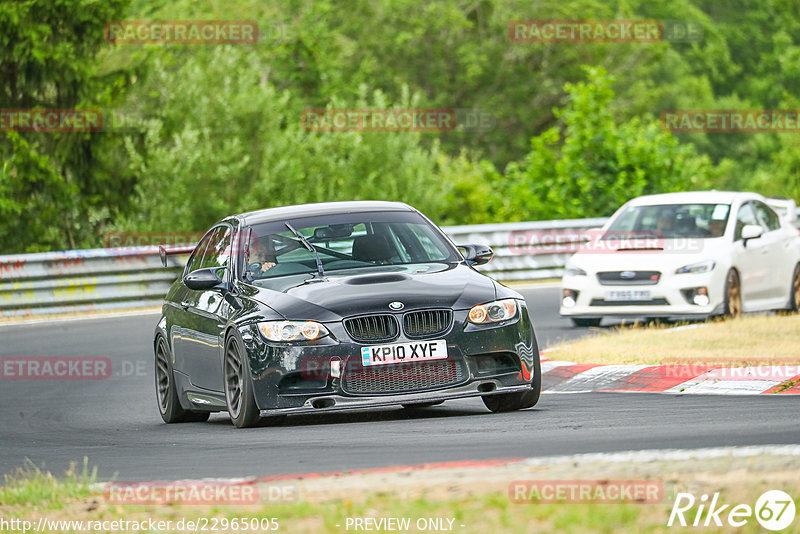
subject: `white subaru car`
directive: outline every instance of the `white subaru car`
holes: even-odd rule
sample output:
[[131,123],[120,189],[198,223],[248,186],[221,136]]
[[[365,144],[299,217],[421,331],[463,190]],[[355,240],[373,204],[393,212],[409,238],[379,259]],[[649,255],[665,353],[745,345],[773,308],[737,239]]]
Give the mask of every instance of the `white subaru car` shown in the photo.
[[718,315],[737,315],[743,312],[774,310],[797,310],[800,303],[800,234],[786,219],[779,217],[762,196],[752,193],[711,191],[660,194],[637,197],[619,208],[602,229],[596,231],[567,263],[562,282],[560,315],[571,318],[575,326],[598,326],[604,317],[636,317],[682,319],[702,319]]

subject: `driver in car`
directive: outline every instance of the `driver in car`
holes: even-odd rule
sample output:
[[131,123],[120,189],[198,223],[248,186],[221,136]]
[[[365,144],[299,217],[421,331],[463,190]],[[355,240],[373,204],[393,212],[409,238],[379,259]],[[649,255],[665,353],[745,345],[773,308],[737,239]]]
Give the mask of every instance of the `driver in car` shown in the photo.
[[257,279],[260,275],[273,267],[277,264],[277,260],[272,242],[269,236],[264,236],[260,239],[254,235],[250,243],[247,263],[249,272]]
[[708,222],[708,230],[711,237],[721,237],[724,233],[726,220],[714,219]]
[[671,234],[674,228],[674,220],[672,215],[668,212],[663,212],[658,219],[656,225],[656,230],[663,238],[667,234]]

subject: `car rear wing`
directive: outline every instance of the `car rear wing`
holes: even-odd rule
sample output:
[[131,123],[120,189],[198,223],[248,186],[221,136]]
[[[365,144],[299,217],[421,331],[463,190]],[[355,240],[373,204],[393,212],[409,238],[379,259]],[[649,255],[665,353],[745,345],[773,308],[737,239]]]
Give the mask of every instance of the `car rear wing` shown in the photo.
[[158,246],[159,254],[161,261],[163,267],[167,267],[167,255],[179,255],[190,254],[195,249],[196,245],[192,244],[186,244],[184,245]]

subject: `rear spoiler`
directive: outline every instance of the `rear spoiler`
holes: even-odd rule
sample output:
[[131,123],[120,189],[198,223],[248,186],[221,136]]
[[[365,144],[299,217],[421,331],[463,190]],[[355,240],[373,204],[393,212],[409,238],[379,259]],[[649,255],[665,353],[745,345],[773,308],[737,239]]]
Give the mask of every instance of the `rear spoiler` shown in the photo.
[[167,255],[175,255],[190,254],[194,250],[196,245],[176,245],[167,247],[163,246],[158,246],[159,254],[161,261],[163,267],[167,267]]

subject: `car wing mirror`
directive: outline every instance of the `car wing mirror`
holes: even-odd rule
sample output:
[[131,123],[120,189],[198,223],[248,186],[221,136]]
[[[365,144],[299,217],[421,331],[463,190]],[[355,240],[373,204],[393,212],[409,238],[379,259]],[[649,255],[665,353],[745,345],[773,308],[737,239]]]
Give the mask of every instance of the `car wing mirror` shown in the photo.
[[763,234],[763,229],[760,225],[756,225],[748,224],[743,227],[742,232],[743,245],[746,246],[748,241],[752,239],[760,238]]
[[492,248],[486,245],[473,244],[469,245],[462,245],[458,247],[463,251],[465,260],[471,265],[483,265],[487,263],[492,259],[494,254]]
[[206,290],[218,288],[223,289],[225,285],[219,277],[217,272],[220,268],[210,268],[198,269],[187,274],[183,279],[184,284],[190,289],[195,290]]

